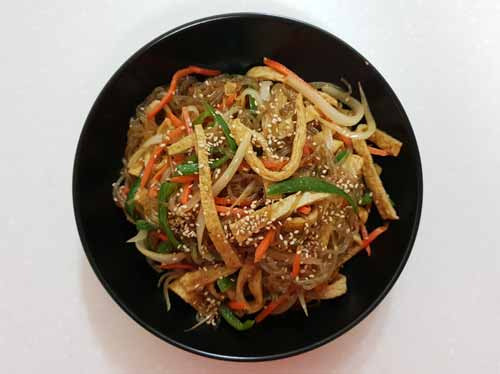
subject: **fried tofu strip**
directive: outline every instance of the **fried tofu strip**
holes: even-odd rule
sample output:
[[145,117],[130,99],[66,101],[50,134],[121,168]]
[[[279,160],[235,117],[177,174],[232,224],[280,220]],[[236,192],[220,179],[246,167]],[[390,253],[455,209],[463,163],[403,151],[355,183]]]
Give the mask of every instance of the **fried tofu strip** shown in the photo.
[[178,279],[169,285],[169,289],[176,293],[180,297],[187,303],[189,304],[198,311],[202,311],[199,307],[201,305],[202,297],[201,293],[197,292],[188,292],[182,285]]
[[362,170],[365,182],[368,187],[373,194],[375,204],[382,218],[385,219],[395,220],[399,219],[397,213],[392,205],[388,195],[384,187],[375,167],[370,153],[364,140],[353,140],[353,146],[356,152],[362,157],[364,161]]
[[186,152],[187,151],[194,146],[194,136],[191,134],[185,136],[181,139],[175,143],[167,147],[167,153],[170,155],[174,155]]
[[230,229],[236,239],[241,245],[247,238],[256,233],[266,226],[279,219],[292,213],[296,209],[302,206],[314,203],[314,202],[331,197],[332,195],[327,193],[305,192],[298,192],[270,205],[253,212],[230,225]]
[[191,292],[200,289],[213,282],[220,278],[225,277],[232,274],[239,269],[235,267],[231,267],[216,265],[211,266],[207,266],[194,271],[188,272],[178,279],[178,281],[187,292]]
[[347,285],[346,278],[344,275],[340,274],[337,280],[331,284],[330,284],[319,293],[319,299],[332,299],[340,296],[346,293],[347,291]]
[[398,156],[400,152],[402,146],[402,142],[391,136],[385,132],[381,130],[377,129],[368,139],[382,149],[385,150],[394,156]]
[[189,272],[177,279],[169,285],[169,289],[173,291],[187,303],[189,304],[199,312],[202,312],[203,298],[201,291],[205,287],[213,283],[218,279],[232,274],[238,270],[237,268],[230,268],[223,266],[214,265]]
[[283,82],[285,77],[284,76],[273,69],[269,67],[265,66],[256,66],[252,68],[245,74],[248,76],[257,79],[263,80],[267,80]]
[[195,134],[198,147],[199,179],[199,184],[201,203],[205,220],[207,231],[211,240],[227,266],[232,267],[241,267],[241,262],[238,255],[229,242],[216,210],[211,177],[211,171],[209,166],[207,146],[205,134],[201,125],[195,125]]

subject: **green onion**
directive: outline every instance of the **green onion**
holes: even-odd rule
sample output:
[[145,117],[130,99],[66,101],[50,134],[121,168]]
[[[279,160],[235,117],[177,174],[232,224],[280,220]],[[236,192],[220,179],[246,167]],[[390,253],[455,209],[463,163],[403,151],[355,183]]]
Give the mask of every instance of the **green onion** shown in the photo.
[[137,230],[144,230],[148,231],[152,230],[156,228],[155,225],[154,225],[149,222],[145,220],[140,219],[135,222]]
[[350,151],[348,150],[343,150],[336,155],[335,160],[338,163],[342,162],[345,158],[346,159],[348,155],[349,157]]
[[240,321],[232,312],[227,306],[223,305],[221,305],[219,309],[221,316],[223,317],[225,321],[235,329],[239,331],[244,331],[249,329],[254,326],[255,321],[253,320],[247,320],[244,322]]
[[181,246],[181,244],[175,237],[173,232],[170,227],[168,223],[168,209],[166,203],[170,197],[172,193],[176,191],[179,185],[175,183],[166,182],[161,185],[160,190],[158,196],[158,215],[160,226],[162,230],[167,236],[170,242],[173,246],[177,248]]
[[235,284],[235,281],[232,279],[228,277],[224,277],[217,280],[217,285],[220,291],[220,292],[224,292],[231,288],[233,288]]
[[372,203],[372,197],[370,192],[366,192],[362,197],[360,201],[360,205],[364,206],[369,204]]
[[183,163],[185,164],[180,164],[176,166],[176,171],[181,175],[186,175],[197,174],[198,172],[199,167],[198,163]]
[[[181,175],[187,175],[198,174],[199,168],[199,164],[197,163],[184,163],[176,166],[176,171]],[[220,167],[229,160],[229,156],[228,155],[224,155],[224,156],[209,163],[211,169],[215,169]]]
[[346,199],[353,208],[356,213],[358,211],[356,202],[352,198],[352,197],[340,188],[319,178],[311,177],[297,177],[273,184],[267,189],[267,194],[272,195],[277,195],[287,193],[293,193],[301,191],[308,191],[328,193],[338,195]]
[[173,249],[173,245],[169,242],[171,241],[163,241],[157,246],[156,251],[160,253],[168,253],[172,251]]
[[186,158],[185,162],[188,163],[196,163],[198,160],[197,156],[194,152],[193,154]]
[[140,183],[141,178],[137,178],[133,184],[132,185],[126,199],[125,206],[127,212],[131,218],[134,218],[135,214],[135,203],[134,201],[135,195],[138,189],[139,189]]
[[237,149],[237,145],[234,139],[232,138],[230,130],[227,124],[221,115],[215,112],[214,108],[211,107],[208,103],[204,102],[205,110],[210,112],[210,113],[214,118],[216,123],[221,127],[224,134],[226,138],[226,140],[230,148],[235,153]]
[[200,114],[193,122],[193,125],[202,124],[207,117],[210,116],[210,112],[206,110]]
[[251,112],[255,113],[257,109],[257,105],[255,100],[253,96],[249,95],[249,108]]

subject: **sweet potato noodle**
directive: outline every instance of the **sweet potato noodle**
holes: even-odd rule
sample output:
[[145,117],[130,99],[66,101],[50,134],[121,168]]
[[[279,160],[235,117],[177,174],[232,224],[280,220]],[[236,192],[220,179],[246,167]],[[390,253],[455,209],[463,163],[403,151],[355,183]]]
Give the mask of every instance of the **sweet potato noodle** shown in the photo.
[[[359,99],[355,98],[351,85],[342,79],[345,88],[329,82],[307,82],[282,64],[266,58],[263,66],[252,67],[245,75],[224,74],[219,71],[192,66],[177,71],[168,85],[157,87],[137,108],[129,126],[122,170],[112,190],[114,200],[137,229],[137,234],[129,240],[160,275],[158,286],[162,288],[168,312],[172,306],[169,291],[176,294],[196,310],[196,319],[191,330],[204,324],[217,325],[221,318],[237,330],[244,331],[263,321],[267,316],[284,313],[295,308],[309,316],[308,303],[340,297],[347,292],[347,279],[341,272],[343,264],[362,250],[371,253],[370,244],[389,227],[387,221],[399,219],[396,210],[380,179],[381,167],[374,162],[377,157],[398,156],[402,143],[378,128],[362,86],[358,83]],[[386,223],[369,232],[366,226],[371,212],[376,211]]]

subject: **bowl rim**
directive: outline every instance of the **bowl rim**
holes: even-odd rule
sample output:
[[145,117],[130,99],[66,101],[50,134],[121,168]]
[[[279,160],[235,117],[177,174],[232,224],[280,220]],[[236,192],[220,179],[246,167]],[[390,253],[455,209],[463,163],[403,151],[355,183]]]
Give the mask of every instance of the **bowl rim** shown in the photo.
[[[417,140],[410,122],[396,94],[380,72],[363,56],[356,50],[337,36],[319,27],[306,22],[289,17],[263,13],[249,12],[230,13],[218,14],[190,21],[174,28],[160,35],[147,43],[125,61],[108,80],[93,103],[80,134],[76,149],[73,166],[72,185],[72,194],[74,213],[79,236],[88,261],[97,277],[108,293],[124,312],[145,329],[160,339],[186,351],[209,358],[228,361],[245,362],[255,362],[282,359],[310,351],[334,340],[350,330],[368,316],[381,302],[385,298],[396,282],[405,266],[412,251],[420,223],[423,199],[423,180],[421,160]],[[100,103],[105,92],[121,73],[125,69],[140,56],[160,41],[186,29],[198,26],[205,23],[221,20],[240,18],[264,18],[286,23],[299,24],[315,30],[328,36],[349,49],[353,53],[366,61],[380,78],[387,91],[391,94],[397,110],[409,125],[410,136],[414,138],[416,149],[416,163],[417,183],[416,187],[417,199],[415,210],[415,216],[404,255],[395,272],[387,285],[372,303],[358,316],[351,322],[339,330],[325,338],[299,348],[282,353],[248,356],[239,356],[219,354],[197,349],[173,339],[157,330],[137,316],[115,292],[105,279],[97,264],[89,248],[82,221],[80,207],[78,202],[79,188],[77,182],[77,177],[80,166],[80,157],[83,147],[82,143],[90,125],[91,119]]]

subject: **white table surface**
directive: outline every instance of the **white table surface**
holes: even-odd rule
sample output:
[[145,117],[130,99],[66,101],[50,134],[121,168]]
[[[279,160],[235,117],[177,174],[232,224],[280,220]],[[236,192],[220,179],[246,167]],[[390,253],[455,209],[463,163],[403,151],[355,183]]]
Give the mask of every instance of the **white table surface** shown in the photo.
[[[193,0],[147,1],[147,6],[135,1],[14,1],[0,11],[1,91],[0,179],[3,198],[0,211],[0,373],[232,373],[236,372],[309,373],[500,373],[500,260],[498,238],[500,219],[499,93],[500,89],[500,1],[356,1],[212,0],[199,3]],[[84,255],[73,218],[71,179],[74,153],[81,127],[94,99],[113,72],[136,50],[156,36],[187,21],[213,14],[236,11],[261,11],[303,19],[331,31],[362,53],[386,78],[399,97],[413,125],[420,147],[424,173],[424,205],[419,233],[410,260],[393,290],[370,316],[341,338],[309,353],[276,362],[249,364],[238,364],[199,357],[166,344],[138,326],[111,299],[95,277]]]

